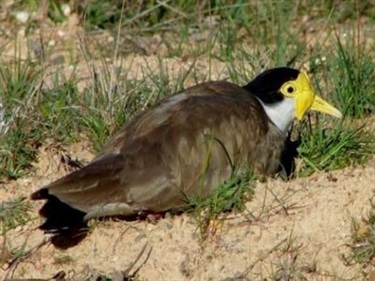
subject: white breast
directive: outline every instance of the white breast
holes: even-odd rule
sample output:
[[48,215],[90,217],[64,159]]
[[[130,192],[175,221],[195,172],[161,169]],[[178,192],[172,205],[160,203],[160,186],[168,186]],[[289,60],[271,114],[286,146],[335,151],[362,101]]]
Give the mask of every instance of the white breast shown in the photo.
[[293,121],[295,118],[295,103],[294,99],[288,98],[284,98],[282,101],[271,105],[267,104],[265,104],[261,101],[260,101],[266,112],[266,113],[273,123],[285,134],[289,131]]

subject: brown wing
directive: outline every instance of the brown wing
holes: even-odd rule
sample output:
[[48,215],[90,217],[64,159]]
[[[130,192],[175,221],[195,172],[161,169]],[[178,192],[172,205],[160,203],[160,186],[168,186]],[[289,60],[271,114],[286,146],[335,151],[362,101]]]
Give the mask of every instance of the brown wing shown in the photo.
[[[245,92],[243,88],[231,83],[224,81],[210,81],[212,82],[207,82],[196,85],[175,94],[166,99],[163,100],[158,104],[155,107],[168,103],[169,105],[173,105],[174,96],[184,94],[191,96],[210,96],[233,95],[237,95],[241,93],[248,95],[250,93]],[[145,113],[144,111],[132,120],[131,124],[124,128],[114,136],[106,143],[101,152],[94,160],[98,159],[103,156],[112,153],[119,153],[120,148],[124,145],[124,140],[131,136],[135,136],[131,131],[130,126],[138,126],[142,130],[137,121],[144,118]],[[130,131],[130,136],[125,135]],[[152,109],[148,110],[152,112]]]
[[132,121],[110,141],[102,154],[86,167],[63,178],[45,187],[33,195],[35,199],[45,198],[52,195],[74,208],[87,213],[86,217],[114,215],[129,215],[141,210],[163,211],[183,206],[189,196],[206,196],[221,183],[228,179],[233,171],[248,166],[259,172],[268,174],[276,171],[284,141],[284,137],[276,127],[270,123],[259,101],[242,88],[227,82],[217,82],[199,85],[177,95],[171,96],[155,107],[142,113]]

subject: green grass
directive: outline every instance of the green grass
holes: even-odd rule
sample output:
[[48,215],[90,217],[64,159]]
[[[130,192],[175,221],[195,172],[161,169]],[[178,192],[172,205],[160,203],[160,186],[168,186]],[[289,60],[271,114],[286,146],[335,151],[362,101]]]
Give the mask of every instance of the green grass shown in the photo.
[[241,174],[232,176],[228,181],[217,188],[211,196],[207,198],[195,197],[188,198],[190,207],[190,211],[197,222],[197,228],[199,231],[200,236],[203,240],[216,232],[220,220],[222,221],[225,217],[220,217],[223,213],[231,211],[236,211],[240,212],[244,210],[246,202],[250,200],[254,192],[251,183],[254,177],[250,171]]
[[346,49],[341,41],[337,38],[337,56],[335,59],[336,65],[332,64],[336,70],[338,75],[335,77],[337,86],[335,89],[336,94],[335,97],[341,105],[345,114],[345,115],[356,118],[362,118],[369,114],[374,113],[375,109],[375,76],[374,63],[373,65],[374,58],[373,54],[375,50],[375,45],[368,54],[360,42],[353,44],[346,44]]
[[[328,90],[331,91],[332,98],[340,108],[346,117],[355,118],[363,118],[374,113],[375,107],[375,84],[374,79],[375,71],[373,66],[375,46],[367,38],[363,38],[365,35],[356,30],[353,25],[352,34],[339,37],[336,33],[330,41],[331,48],[333,50],[325,54],[323,49],[319,50],[321,54],[311,57],[310,63],[312,67],[312,71],[316,74],[316,79],[321,81],[319,89],[323,92]],[[358,34],[361,34],[361,38]]]
[[3,235],[10,230],[23,225],[30,221],[31,217],[29,212],[31,208],[30,202],[24,198],[20,198],[8,201],[4,201],[0,203],[0,235]]
[[301,142],[299,149],[300,156],[303,161],[302,169],[299,175],[305,176],[317,171],[324,171],[340,169],[352,165],[364,164],[375,152],[375,131],[370,129],[375,106],[375,86],[374,81],[375,69],[373,65],[375,58],[373,50],[375,46],[368,43],[365,38],[360,37],[354,21],[351,35],[344,36],[345,40],[339,39],[337,34],[333,37],[328,47],[334,51],[327,53],[324,46],[320,47],[318,53],[311,57],[310,64],[317,91],[343,112],[344,117],[343,121],[336,121],[319,115],[313,116],[298,126],[298,132]]
[[375,259],[375,206],[373,200],[370,200],[371,208],[368,214],[360,219],[352,218],[351,235],[350,240],[347,244],[351,251],[345,258],[348,265],[355,263],[359,264],[364,268],[363,272],[369,272],[365,269],[370,268],[374,268],[375,264],[374,257]]
[[270,280],[309,280],[309,278],[313,279],[312,277],[317,273],[316,262],[315,258],[311,258],[308,260],[303,260],[301,253],[303,252],[304,245],[300,241],[297,245],[296,237],[293,237],[293,233],[291,233],[284,243],[280,247],[278,256],[276,260],[278,261],[273,264],[273,272],[271,272]]
[[78,101],[78,93],[75,81],[62,78],[58,78],[58,73],[53,79],[53,87],[49,88],[43,86],[43,77],[44,73],[42,68],[38,67],[37,63],[30,60],[20,60],[17,53],[13,61],[1,63],[0,70],[0,96],[3,103],[3,127],[0,133],[0,176],[14,179],[24,175],[24,172],[31,167],[31,161],[35,158],[37,149],[41,144],[42,140],[48,138],[52,138],[56,141],[63,142],[70,140],[76,140],[77,133],[82,129],[76,119],[79,112],[77,105]]
[[299,156],[302,160],[302,165],[298,172],[298,176],[306,176],[310,175],[314,172],[323,171],[330,171],[340,169],[352,165],[360,165],[365,163],[375,152],[375,139],[373,134],[368,131],[364,130],[364,126],[345,125],[339,121],[333,124],[332,128],[324,128],[324,122],[318,119],[318,123],[313,125],[309,122],[305,122],[298,127],[301,143],[298,149]]

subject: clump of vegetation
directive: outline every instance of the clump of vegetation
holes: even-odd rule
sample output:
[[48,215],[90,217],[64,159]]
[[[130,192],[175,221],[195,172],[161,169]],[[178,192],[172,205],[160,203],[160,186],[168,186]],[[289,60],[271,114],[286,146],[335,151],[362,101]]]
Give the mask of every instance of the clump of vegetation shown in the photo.
[[332,75],[332,79],[334,79],[335,91],[335,98],[341,106],[344,113],[347,117],[358,118],[363,118],[375,112],[375,72],[373,63],[374,59],[373,53],[375,49],[375,46],[366,51],[366,40],[358,41],[348,40],[344,43],[337,37],[337,52],[332,59],[332,72],[334,69],[334,75]]
[[274,271],[271,276],[271,280],[309,280],[317,271],[316,265],[316,261],[312,259],[307,262],[300,259],[300,255],[303,250],[303,244],[298,244],[292,232],[283,245],[280,247],[277,260],[279,261],[274,264],[273,271]]
[[352,165],[364,164],[375,152],[375,139],[372,133],[364,129],[364,125],[360,126],[347,125],[343,123],[337,123],[336,128],[324,128],[324,121],[318,120],[316,124],[312,125],[311,122],[305,122],[299,127],[300,141],[301,142],[298,148],[299,156],[302,160],[302,165],[299,167],[298,176],[307,176],[318,171],[327,171],[340,169]]
[[201,238],[204,239],[215,233],[224,219],[219,217],[226,212],[233,211],[243,211],[245,207],[245,203],[251,199],[254,193],[251,183],[254,177],[252,173],[249,170],[248,172],[235,176],[222,185],[215,189],[212,195],[205,199],[198,197],[189,198],[191,212],[193,213],[194,217],[197,221],[198,230]]
[[375,265],[375,208],[374,199],[370,199],[371,208],[367,216],[359,220],[353,218],[352,221],[351,234],[351,238],[347,245],[351,248],[351,253],[345,257],[347,264],[359,263],[364,269],[363,273],[366,275],[368,271],[367,269],[372,269]]
[[3,235],[10,230],[23,225],[30,221],[31,217],[29,212],[31,208],[30,202],[24,198],[20,198],[8,201],[0,202],[0,227],[1,235]]

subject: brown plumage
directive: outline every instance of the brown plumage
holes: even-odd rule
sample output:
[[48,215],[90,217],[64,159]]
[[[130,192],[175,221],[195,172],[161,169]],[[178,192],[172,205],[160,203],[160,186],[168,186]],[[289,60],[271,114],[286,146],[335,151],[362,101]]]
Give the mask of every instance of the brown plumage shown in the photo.
[[[227,180],[233,173],[250,168],[256,172],[267,175],[274,175],[280,167],[280,157],[284,147],[286,132],[278,128],[267,115],[261,94],[251,92],[259,83],[249,83],[245,88],[223,81],[200,84],[164,99],[160,104],[141,113],[108,142],[100,154],[89,165],[46,186],[32,194],[31,199],[48,199],[40,214],[47,218],[47,225],[58,228],[70,225],[75,221],[69,215],[67,209],[72,208],[80,214],[78,220],[111,215],[133,215],[141,211],[150,211],[159,212],[184,207],[191,196],[208,197],[215,188]],[[299,75],[299,71],[286,68],[290,74],[272,87],[274,92],[268,90],[263,94],[267,103],[280,102],[280,97],[271,98],[280,94],[279,89],[285,81],[293,80]],[[57,218],[62,218],[62,223],[51,222]]]

